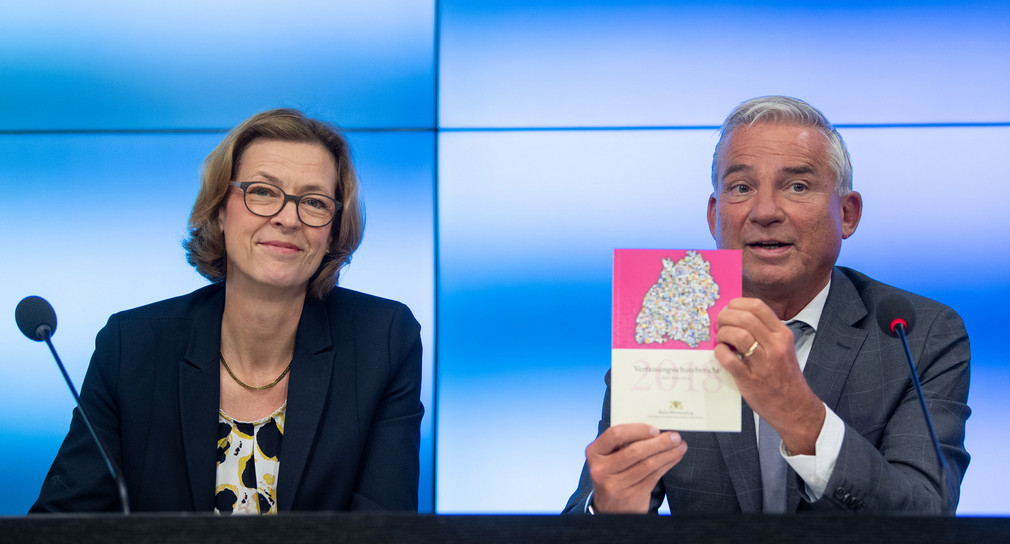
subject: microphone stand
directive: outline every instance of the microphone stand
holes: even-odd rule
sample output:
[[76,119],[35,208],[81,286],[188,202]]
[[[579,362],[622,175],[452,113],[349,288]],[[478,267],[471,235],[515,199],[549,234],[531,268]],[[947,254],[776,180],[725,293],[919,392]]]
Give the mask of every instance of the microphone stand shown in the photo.
[[906,327],[903,321],[897,321],[892,328],[900,340],[904,350],[912,381],[916,390],[918,400],[922,409],[937,459],[941,469],[940,480],[940,488],[943,514],[952,515],[947,492],[947,480],[949,468],[941,449],[940,444],[929,414],[918,375],[906,337]]
[[123,476],[117,467],[112,464],[108,451],[99,437],[81,404],[78,393],[51,341],[52,331],[49,326],[42,325],[37,332],[49,348],[76,402],[77,410],[81,417],[83,422],[101,451],[102,457],[116,484],[124,515],[130,515],[128,495]]

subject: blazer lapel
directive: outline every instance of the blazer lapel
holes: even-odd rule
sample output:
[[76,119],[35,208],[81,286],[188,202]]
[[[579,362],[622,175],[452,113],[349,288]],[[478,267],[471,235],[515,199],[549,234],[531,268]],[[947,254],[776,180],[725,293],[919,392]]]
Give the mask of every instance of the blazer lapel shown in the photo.
[[[284,432],[281,446],[277,496],[278,510],[283,511],[291,510],[311,452],[320,421],[325,409],[331,382],[342,384],[353,390],[354,376],[340,376],[334,381],[332,375],[341,358],[335,357],[327,307],[323,302],[307,297],[300,320],[296,338],[294,358],[290,375]],[[338,373],[346,373],[349,369],[341,369]],[[348,341],[344,346],[351,346]]]
[[868,313],[850,279],[836,269],[833,273],[831,287],[819,322],[814,341],[804,371],[804,375],[813,392],[830,408],[834,410],[837,406],[840,396],[857,355],[867,336],[866,330],[852,326],[861,321]]
[[[832,278],[832,283],[818,327],[814,342],[803,373],[812,390],[831,409],[835,410],[849,372],[866,337],[866,331],[852,326],[866,316],[867,312],[855,288],[847,277],[835,268]],[[742,427],[740,433],[715,433],[731,479],[736,490],[741,509],[745,513],[762,511],[762,496],[759,458],[752,410],[743,401],[742,412]],[[803,484],[792,470],[787,487],[787,512],[795,512],[801,500],[799,486]]]
[[220,404],[220,388],[219,359],[221,320],[224,306],[224,288],[209,299],[195,313],[186,355],[180,363],[179,379],[181,427],[183,444],[195,512],[208,512],[213,510],[216,478],[216,463],[218,413]]
[[745,401],[742,401],[741,432],[737,433],[714,433],[721,452],[740,505],[741,511],[745,513],[760,513],[762,509],[762,491],[760,469],[760,463],[756,441],[756,433],[754,421],[754,414]]
[[[811,389],[828,407],[835,411],[846,382],[855,360],[867,336],[866,330],[852,326],[860,322],[868,313],[854,286],[848,278],[836,268],[833,272],[831,287],[817,329],[813,345],[803,372]],[[787,490],[787,511],[796,512],[802,499],[799,492],[802,482],[793,472]]]

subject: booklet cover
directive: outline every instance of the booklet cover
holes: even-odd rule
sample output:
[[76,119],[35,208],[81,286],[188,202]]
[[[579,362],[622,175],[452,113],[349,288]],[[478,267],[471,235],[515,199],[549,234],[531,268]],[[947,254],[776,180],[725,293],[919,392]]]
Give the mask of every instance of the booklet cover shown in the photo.
[[717,313],[732,299],[742,295],[741,251],[737,250],[653,250],[615,249],[614,254],[612,326],[611,424],[647,423],[664,430],[740,432],[741,426],[741,398],[734,381],[714,357]]

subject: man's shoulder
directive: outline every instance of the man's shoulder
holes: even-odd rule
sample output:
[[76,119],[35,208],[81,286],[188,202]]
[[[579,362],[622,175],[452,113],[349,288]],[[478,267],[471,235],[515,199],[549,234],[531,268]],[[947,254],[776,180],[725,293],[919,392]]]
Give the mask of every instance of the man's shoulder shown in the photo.
[[835,281],[840,280],[849,283],[858,295],[869,314],[875,314],[879,301],[890,295],[901,295],[908,299],[917,313],[934,315],[944,313],[957,314],[952,308],[940,302],[904,289],[879,281],[853,269],[845,267],[837,266],[836,271]]

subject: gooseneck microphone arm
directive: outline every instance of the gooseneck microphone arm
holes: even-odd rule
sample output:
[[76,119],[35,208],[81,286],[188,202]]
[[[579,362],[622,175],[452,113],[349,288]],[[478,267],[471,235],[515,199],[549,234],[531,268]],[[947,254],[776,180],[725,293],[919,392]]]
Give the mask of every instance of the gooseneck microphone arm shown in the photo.
[[922,409],[934,449],[940,468],[940,486],[943,514],[951,514],[947,494],[947,479],[949,468],[942,450],[927,407],[918,374],[915,368],[906,335],[906,327],[901,323],[896,323],[894,329],[903,346],[912,381],[916,390],[918,400]]
[[947,479],[949,472],[949,466],[943,453],[925,401],[924,395],[908,342],[907,336],[915,322],[915,315],[914,308],[905,296],[897,295],[889,295],[882,300],[879,306],[878,317],[878,323],[887,334],[899,338],[903,348],[910,375],[928,430],[940,470],[940,487],[942,512],[947,515],[953,514],[949,501],[947,491]]
[[56,315],[50,304],[40,297],[31,296],[21,300],[16,309],[16,321],[20,329],[29,339],[46,343],[62,374],[64,379],[74,398],[78,411],[84,424],[98,447],[103,461],[114,480],[122,507],[122,513],[126,515],[130,514],[128,495],[123,474],[115,464],[93,426],[84,409],[77,390],[74,385],[51,340],[56,328]]
[[44,341],[49,348],[74,398],[83,422],[101,451],[101,456],[108,470],[116,483],[118,493],[124,516],[129,514],[129,506],[128,495],[123,476],[119,470],[112,462],[110,455],[99,437],[81,404],[79,395],[53,345],[51,341],[51,334],[47,330],[44,336]]

